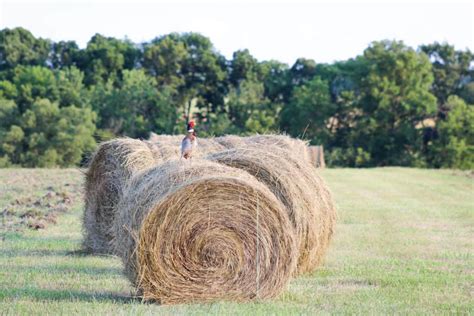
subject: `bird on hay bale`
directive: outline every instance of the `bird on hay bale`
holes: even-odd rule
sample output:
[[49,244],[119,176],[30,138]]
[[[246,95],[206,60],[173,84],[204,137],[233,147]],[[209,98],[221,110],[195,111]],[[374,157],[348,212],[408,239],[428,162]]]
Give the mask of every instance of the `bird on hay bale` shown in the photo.
[[195,125],[194,121],[191,120],[187,125],[187,134],[184,138],[181,143],[181,158],[187,159],[191,159],[193,154],[193,151],[195,151],[197,147],[197,138],[196,133],[194,129]]

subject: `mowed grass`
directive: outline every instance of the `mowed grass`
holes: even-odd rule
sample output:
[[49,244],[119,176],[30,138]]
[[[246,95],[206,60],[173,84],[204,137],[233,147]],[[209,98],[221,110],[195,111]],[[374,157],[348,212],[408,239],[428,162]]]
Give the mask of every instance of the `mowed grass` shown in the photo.
[[[339,219],[335,235],[324,266],[313,274],[294,279],[280,297],[272,300],[249,303],[220,302],[212,304],[164,306],[144,303],[131,297],[133,290],[121,272],[121,262],[117,257],[84,255],[80,253],[82,203],[74,203],[71,210],[59,216],[56,225],[49,225],[43,230],[0,231],[0,313],[13,314],[220,314],[395,314],[474,314],[474,272],[474,197],[473,178],[466,174],[448,171],[395,168],[373,169],[329,169],[322,172],[333,193],[339,209]],[[76,170],[6,170],[0,170],[0,210],[15,197],[14,190],[23,195],[30,182],[21,183],[22,188],[13,188],[14,184],[5,185],[14,175],[34,179],[31,183],[54,181],[65,179],[81,184],[81,174]]]

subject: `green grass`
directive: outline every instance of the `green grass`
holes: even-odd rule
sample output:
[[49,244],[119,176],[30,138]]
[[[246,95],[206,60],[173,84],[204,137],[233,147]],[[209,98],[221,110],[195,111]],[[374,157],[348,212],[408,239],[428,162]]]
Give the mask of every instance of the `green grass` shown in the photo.
[[[474,272],[474,201],[473,178],[466,174],[443,171],[394,168],[372,169],[329,169],[322,172],[334,194],[339,208],[339,220],[335,237],[328,253],[326,263],[321,269],[311,275],[294,279],[278,299],[245,304],[228,302],[198,305],[162,306],[144,303],[131,297],[132,288],[121,274],[121,263],[116,257],[88,256],[80,254],[81,230],[80,219],[82,206],[80,200],[75,199],[69,211],[59,216],[56,225],[50,225],[41,230],[3,228],[0,234],[0,313],[13,314],[207,314],[378,314],[474,314]],[[18,195],[32,194],[43,195],[45,187],[72,181],[76,188],[80,188],[81,176],[77,170],[0,170],[0,212]]]

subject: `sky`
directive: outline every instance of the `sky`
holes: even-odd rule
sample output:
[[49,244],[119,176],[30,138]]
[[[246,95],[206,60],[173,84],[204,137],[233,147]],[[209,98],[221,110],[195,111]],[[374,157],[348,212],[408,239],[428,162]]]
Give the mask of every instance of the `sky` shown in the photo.
[[55,40],[75,40],[81,47],[85,47],[89,39],[97,33],[118,38],[127,38],[138,43],[172,32],[198,32],[210,38],[217,50],[230,59],[234,51],[247,48],[258,60],[276,60],[292,64],[299,57],[310,58],[319,63],[329,63],[354,57],[362,53],[373,40],[392,39],[401,40],[415,48],[422,44],[445,41],[459,49],[469,49],[474,52],[474,1],[400,0],[395,2],[383,1],[309,1],[259,0],[181,1],[139,0],[135,1],[111,0],[82,1],[74,0],[0,0],[0,28],[21,26],[29,30],[36,36]]

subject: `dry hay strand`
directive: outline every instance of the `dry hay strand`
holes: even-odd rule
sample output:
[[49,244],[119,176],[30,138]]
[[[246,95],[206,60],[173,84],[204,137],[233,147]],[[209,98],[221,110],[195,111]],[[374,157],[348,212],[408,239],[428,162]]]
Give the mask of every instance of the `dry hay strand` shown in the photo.
[[108,141],[100,144],[91,159],[85,175],[85,209],[83,217],[83,223],[84,237],[83,246],[86,251],[96,253],[111,253],[111,249],[109,244],[111,236],[109,231],[116,213],[116,206],[121,195],[126,182],[136,172],[147,168],[153,166],[161,160],[160,156],[153,144],[128,138],[121,138]]
[[192,163],[172,161],[137,175],[132,179],[120,204],[120,214],[116,219],[113,229],[115,246],[124,263],[126,274],[144,298],[155,300],[163,304],[202,302],[220,300],[246,301],[258,298],[267,298],[277,296],[288,282],[296,267],[297,250],[295,233],[284,207],[268,188],[244,171],[213,162],[195,159]]
[[295,229],[299,248],[298,266],[296,273],[300,274],[313,271],[321,262],[332,234],[335,217],[335,209],[330,192],[325,184],[317,174],[315,168],[308,163],[298,159],[288,151],[272,146],[259,146],[253,145],[246,148],[233,149],[209,155],[207,159],[232,167],[247,171],[270,189],[286,208],[289,217]]

